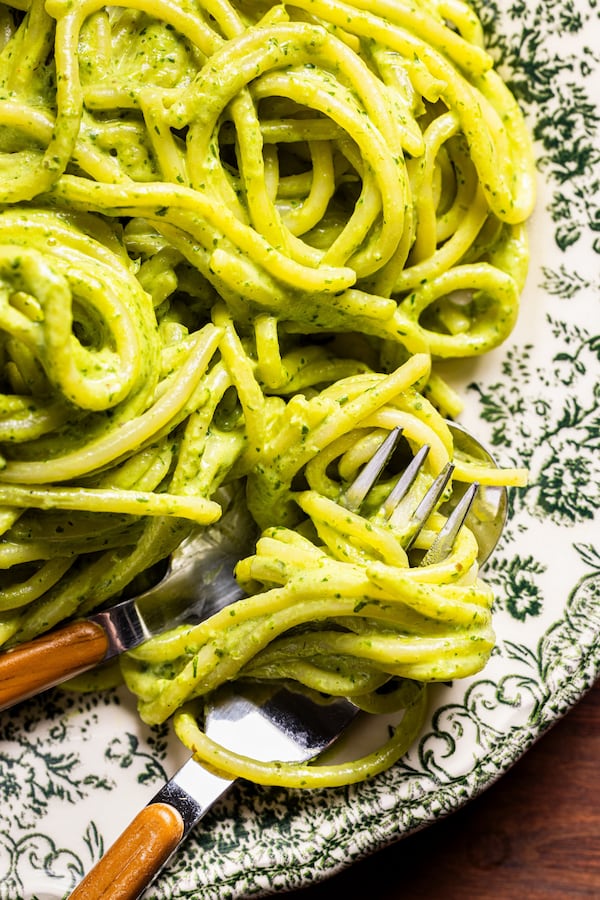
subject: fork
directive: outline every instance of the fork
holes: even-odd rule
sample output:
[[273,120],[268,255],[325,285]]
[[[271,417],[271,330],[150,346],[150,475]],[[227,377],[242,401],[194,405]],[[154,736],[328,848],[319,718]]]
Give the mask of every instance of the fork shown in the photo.
[[[253,552],[256,535],[255,524],[248,515],[245,521],[239,514],[229,492],[223,490],[219,496],[225,509],[222,519],[210,528],[196,531],[172,553],[167,573],[159,583],[142,594],[67,624],[0,654],[0,711],[97,666],[178,624],[199,622],[243,595],[231,575],[240,558]],[[388,436],[374,456],[340,498],[340,503],[350,510],[358,511],[387,462],[400,437],[400,429],[395,429]],[[410,500],[410,491],[430,449],[426,444],[417,453],[382,506],[379,516],[394,526],[403,515]],[[444,490],[452,471],[450,464],[435,482],[409,520],[407,548],[413,543]],[[426,556],[425,563],[432,563],[448,552],[462,521],[460,506]],[[479,541],[481,551],[478,562],[483,562],[496,538],[494,531],[493,540]],[[472,486],[468,489],[465,504],[469,506],[477,489]],[[448,423],[454,437],[461,436],[457,425]],[[470,443],[484,451],[473,437]]]
[[[229,789],[233,782],[202,767],[192,756],[143,808],[71,895],[71,900],[136,900],[165,867],[177,848],[213,804]],[[346,698],[313,699],[309,694],[279,687],[269,698],[258,700],[245,696],[233,688],[211,706],[206,717],[206,734],[225,745],[233,732],[235,744],[245,753],[263,761],[274,759],[298,762],[312,760],[332,744],[356,717],[359,709]],[[347,509],[358,512],[384,469],[398,441],[401,431],[394,428],[348,488],[340,496],[338,502]],[[422,560],[421,565],[441,560],[449,553],[475,498],[478,485],[473,483],[463,495]],[[406,548],[412,546],[431,514],[441,501],[454,467],[450,462],[435,479],[422,498],[413,503],[405,540]],[[375,514],[393,525],[394,515],[408,498],[428,451],[424,447],[403,472]]]

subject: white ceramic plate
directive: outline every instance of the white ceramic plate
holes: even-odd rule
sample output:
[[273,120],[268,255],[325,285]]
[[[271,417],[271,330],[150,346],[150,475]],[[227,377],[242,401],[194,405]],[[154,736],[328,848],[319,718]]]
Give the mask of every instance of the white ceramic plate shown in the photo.
[[[600,11],[594,0],[479,1],[493,51],[502,61],[502,70],[524,106],[535,136],[540,176],[540,197],[531,229],[533,259],[519,326],[508,344],[485,359],[460,366],[459,377],[467,399],[464,421],[494,445],[499,461],[529,466],[532,484],[512,497],[512,514],[506,538],[486,570],[497,594],[497,649],[482,676],[435,689],[425,730],[409,755],[390,771],[370,782],[347,789],[310,793],[238,786],[203,822],[147,897],[152,898],[231,898],[301,886],[387,844],[467,802],[506,770],[556,718],[567,710],[597,678],[600,660],[600,151],[597,138],[600,113]],[[165,727],[150,730],[142,726],[126,692],[84,697],[54,692],[2,715],[0,722],[0,899],[55,900],[65,895],[183,759],[183,752]]]

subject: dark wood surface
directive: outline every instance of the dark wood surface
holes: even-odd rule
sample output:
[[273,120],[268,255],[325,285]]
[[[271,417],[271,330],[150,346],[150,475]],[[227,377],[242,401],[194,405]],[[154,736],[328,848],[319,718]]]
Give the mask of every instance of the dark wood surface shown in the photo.
[[346,900],[519,900],[571,900],[600,897],[600,682],[563,718],[556,723],[496,784],[451,816],[355,864],[334,877],[303,890],[285,894],[286,900],[323,900],[337,896]]

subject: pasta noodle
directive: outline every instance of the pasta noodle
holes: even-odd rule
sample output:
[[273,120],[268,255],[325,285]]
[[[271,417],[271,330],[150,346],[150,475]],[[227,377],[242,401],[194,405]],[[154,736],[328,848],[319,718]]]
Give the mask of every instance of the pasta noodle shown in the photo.
[[[208,765],[260,781],[306,787],[353,782],[390,765],[415,738],[426,708],[426,683],[470,675],[484,666],[494,645],[491,590],[477,577],[477,540],[465,527],[446,561],[420,567],[406,550],[406,509],[385,524],[376,512],[392,471],[373,492],[371,508],[354,515],[339,504],[340,494],[392,428],[401,427],[407,457],[427,442],[431,449],[415,490],[422,494],[447,461],[455,460],[454,480],[520,484],[523,472],[491,470],[456,456],[445,416],[458,414],[462,402],[440,375],[439,361],[480,355],[503,343],[515,324],[528,258],[525,224],[536,193],[532,150],[521,112],[486,52],[478,18],[463,0],[297,0],[281,3],[264,0],[128,0],[117,8],[94,0],[16,0],[0,4],[0,642],[9,648],[71,617],[144,589],[176,546],[195,528],[219,527],[223,496],[235,496],[228,516],[251,514],[262,535],[235,573],[248,596],[197,626],[183,626],[151,640],[123,658],[120,671],[148,724],[173,716],[177,733]],[[203,698],[236,679],[259,683],[290,679],[309,689],[348,696],[366,710],[405,710],[389,744],[347,766],[264,766],[214,747],[202,732]],[[417,552],[428,548],[445,518],[438,509],[416,542]]]

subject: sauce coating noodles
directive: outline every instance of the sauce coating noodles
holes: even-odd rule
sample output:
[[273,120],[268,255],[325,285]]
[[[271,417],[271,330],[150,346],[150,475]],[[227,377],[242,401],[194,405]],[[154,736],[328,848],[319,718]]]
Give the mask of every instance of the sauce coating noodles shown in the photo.
[[[493,66],[476,15],[462,0],[296,0],[284,4],[243,0],[129,0],[118,8],[93,0],[18,0],[0,5],[0,529],[0,642],[7,647],[34,637],[63,620],[144,588],[173,549],[196,527],[218,527],[225,494],[249,509],[262,533],[253,553],[235,572],[248,597],[199,625],[181,627],[151,640],[121,660],[121,672],[148,724],[174,716],[177,733],[208,765],[260,781],[306,787],[355,782],[391,764],[415,738],[425,711],[426,683],[471,675],[484,666],[494,645],[491,590],[477,576],[477,543],[465,527],[446,561],[418,567],[404,549],[406,521],[385,524],[373,513],[351,514],[336,501],[391,428],[401,427],[408,457],[427,442],[431,449],[417,488],[422,494],[455,451],[444,416],[456,416],[462,403],[438,372],[440,361],[481,355],[502,343],[514,327],[528,260],[525,224],[534,204],[534,168],[530,140],[517,104]],[[406,710],[390,742],[367,757],[344,766],[265,766],[213,746],[202,731],[202,699],[235,678],[260,683],[290,679],[317,691],[349,696],[367,711]],[[486,469],[457,458],[454,480],[522,484],[522,471]],[[445,519],[438,510],[416,543],[425,550]]]

